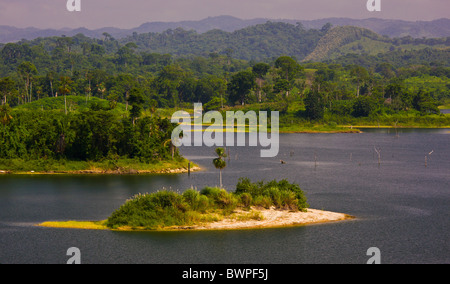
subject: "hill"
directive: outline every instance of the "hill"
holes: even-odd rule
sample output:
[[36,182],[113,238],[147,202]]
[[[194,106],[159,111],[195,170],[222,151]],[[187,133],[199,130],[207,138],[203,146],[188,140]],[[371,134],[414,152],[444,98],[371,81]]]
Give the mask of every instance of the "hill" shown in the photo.
[[118,41],[122,44],[135,43],[140,51],[163,53],[169,53],[176,56],[194,55],[199,56],[208,56],[212,53],[226,54],[235,58],[247,60],[266,61],[283,55],[287,55],[303,61],[322,61],[336,58],[349,54],[375,55],[400,50],[421,50],[427,48],[446,50],[450,45],[450,38],[422,39],[415,39],[411,37],[396,38],[392,39],[378,34],[367,29],[351,26],[343,26],[333,27],[329,24],[324,25],[321,29],[306,29],[300,24],[294,25],[281,22],[266,22],[266,23],[248,27],[232,32],[227,32],[220,30],[214,30],[201,34],[192,30],[187,31],[180,28],[159,33],[135,34]]
[[[49,62],[55,62],[52,68],[57,72],[61,69],[80,70],[89,66],[95,69],[120,70],[140,61],[150,71],[155,71],[153,65],[158,62],[167,64],[173,59],[202,57],[211,59],[223,57],[228,63],[227,71],[238,70],[232,66],[232,59],[272,63],[277,58],[284,55],[290,56],[299,61],[323,61],[336,60],[343,63],[357,59],[353,64],[367,66],[372,66],[375,61],[387,61],[394,66],[402,66],[412,63],[430,65],[431,61],[446,66],[450,65],[448,54],[450,43],[450,37],[446,38],[419,39],[410,37],[393,38],[382,36],[367,29],[351,26],[337,27],[327,24],[320,29],[306,29],[300,24],[295,25],[279,22],[267,22],[231,32],[216,29],[203,33],[180,28],[167,30],[160,33],[137,33],[119,40],[107,34],[101,40],[80,34],[73,37],[49,37],[15,43],[10,43],[0,47],[0,74],[4,76],[17,72],[18,65],[24,61],[32,61],[39,70],[49,69]],[[203,61],[196,62],[198,66],[190,69],[194,70],[207,68]],[[235,61],[239,70],[242,64]],[[401,53],[408,52],[410,56]],[[218,64],[222,60],[216,60]]]
[[194,31],[187,31],[180,28],[173,30],[168,30],[162,33],[153,33],[137,34],[125,38],[119,41],[123,45],[131,42],[135,43],[140,51],[160,53],[169,53],[176,56],[192,55],[201,56],[208,56],[212,53],[226,54],[239,59],[260,61],[286,54],[301,59],[313,51],[317,43],[326,32],[319,30],[305,30],[298,26],[279,22],[269,22],[253,26],[232,32],[227,32],[219,30],[214,30],[201,34]]
[[41,37],[63,36],[64,35],[70,37],[80,33],[93,38],[103,38],[105,33],[119,39],[137,33],[161,33],[169,29],[173,30],[179,28],[186,30],[193,30],[200,34],[213,30],[220,30],[228,32],[232,32],[252,26],[265,23],[268,21],[275,21],[295,25],[300,22],[307,29],[319,29],[326,24],[330,23],[334,26],[354,26],[368,29],[381,35],[385,35],[391,37],[401,37],[410,36],[414,38],[424,38],[446,37],[450,36],[450,19],[441,19],[430,21],[421,21],[413,22],[409,21],[378,19],[374,18],[366,19],[328,18],[308,21],[291,19],[275,19],[260,18],[245,20],[230,16],[218,16],[196,21],[166,22],[147,22],[138,27],[130,29],[123,29],[112,27],[107,27],[91,30],[86,28],[68,29],[48,29],[26,28],[19,28],[8,26],[0,26],[0,43],[16,42],[23,39],[32,40]]
[[379,41],[383,41],[383,38],[377,34],[368,30],[356,27],[348,26],[342,27],[336,27],[332,29],[328,32],[321,38],[313,52],[308,55],[304,60],[307,61],[321,61],[329,58],[332,53],[339,51],[341,47],[363,39],[370,39],[376,42]]
[[446,50],[449,46],[448,38],[439,40],[414,39],[410,37],[391,39],[373,32],[367,29],[351,26],[339,26],[329,30],[320,40],[315,49],[303,61],[321,61],[335,59],[350,54],[354,54],[368,56],[376,56],[380,54],[385,54],[397,51],[419,51],[431,47],[438,50]]

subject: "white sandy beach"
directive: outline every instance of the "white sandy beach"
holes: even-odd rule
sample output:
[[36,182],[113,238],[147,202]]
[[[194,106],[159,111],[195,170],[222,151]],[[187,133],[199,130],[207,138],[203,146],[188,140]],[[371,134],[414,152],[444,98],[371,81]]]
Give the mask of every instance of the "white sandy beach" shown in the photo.
[[183,229],[194,230],[228,230],[245,229],[270,228],[296,226],[320,223],[333,222],[355,218],[347,214],[312,209],[308,209],[307,212],[290,212],[285,210],[265,209],[254,209],[246,213],[241,210],[240,214],[250,214],[258,211],[264,217],[260,220],[252,220],[239,221],[233,218],[226,218],[220,221],[209,223],[205,225],[193,226],[185,228]]

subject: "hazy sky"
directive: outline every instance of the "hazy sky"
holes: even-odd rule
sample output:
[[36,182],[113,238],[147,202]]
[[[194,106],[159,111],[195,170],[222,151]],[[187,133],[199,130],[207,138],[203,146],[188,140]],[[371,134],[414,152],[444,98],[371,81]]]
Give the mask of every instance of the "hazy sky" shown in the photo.
[[229,15],[244,19],[260,18],[308,20],[332,17],[345,17],[358,19],[374,17],[392,19],[415,20],[431,20],[441,18],[450,18],[450,0],[381,0],[382,12],[368,12],[366,8],[367,0],[80,0],[82,12],[68,12],[66,8],[67,0],[0,0],[0,25],[7,25],[19,27],[58,28],[68,27],[72,28],[85,27],[90,29],[113,26],[121,28],[129,28],[136,27],[146,22],[164,21],[199,20],[210,16]]

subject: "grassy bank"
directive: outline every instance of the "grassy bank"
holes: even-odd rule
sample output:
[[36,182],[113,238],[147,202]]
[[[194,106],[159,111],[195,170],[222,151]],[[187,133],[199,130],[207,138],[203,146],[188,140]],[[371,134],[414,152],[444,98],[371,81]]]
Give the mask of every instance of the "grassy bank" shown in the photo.
[[310,123],[306,124],[297,124],[281,126],[280,129],[280,133],[360,133],[361,131],[356,127],[349,127],[341,126],[326,124],[319,124],[321,123],[313,124]]
[[[155,173],[173,173],[188,172],[189,161],[185,159],[179,158],[172,160],[164,161],[160,161],[153,163],[144,163],[137,160],[124,158],[115,160],[105,160],[96,162],[92,161],[73,161],[62,159],[58,160],[48,159],[34,160],[12,159],[0,159],[0,169],[1,173],[16,174],[132,174]],[[191,163],[191,171],[199,169],[197,165]]]
[[58,221],[52,221],[48,222],[45,222],[38,225],[42,227],[61,228],[77,229],[94,230],[108,230],[108,227],[105,225],[106,221],[66,221],[62,222]]

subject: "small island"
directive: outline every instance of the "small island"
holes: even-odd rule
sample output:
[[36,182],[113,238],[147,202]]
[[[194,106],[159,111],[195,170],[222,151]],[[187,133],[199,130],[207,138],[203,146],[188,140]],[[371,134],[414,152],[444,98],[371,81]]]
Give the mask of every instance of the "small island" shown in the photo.
[[176,231],[199,230],[226,230],[249,229],[284,227],[339,221],[355,218],[346,214],[320,210],[310,209],[303,192],[298,185],[290,183],[286,180],[254,183],[247,178],[241,178],[238,183],[234,192],[230,192],[218,187],[207,187],[199,191],[190,188],[182,193],[164,190],[149,194],[138,194],[128,200],[106,220],[100,221],[83,221],[45,222],[38,225],[43,227],[123,231]]

